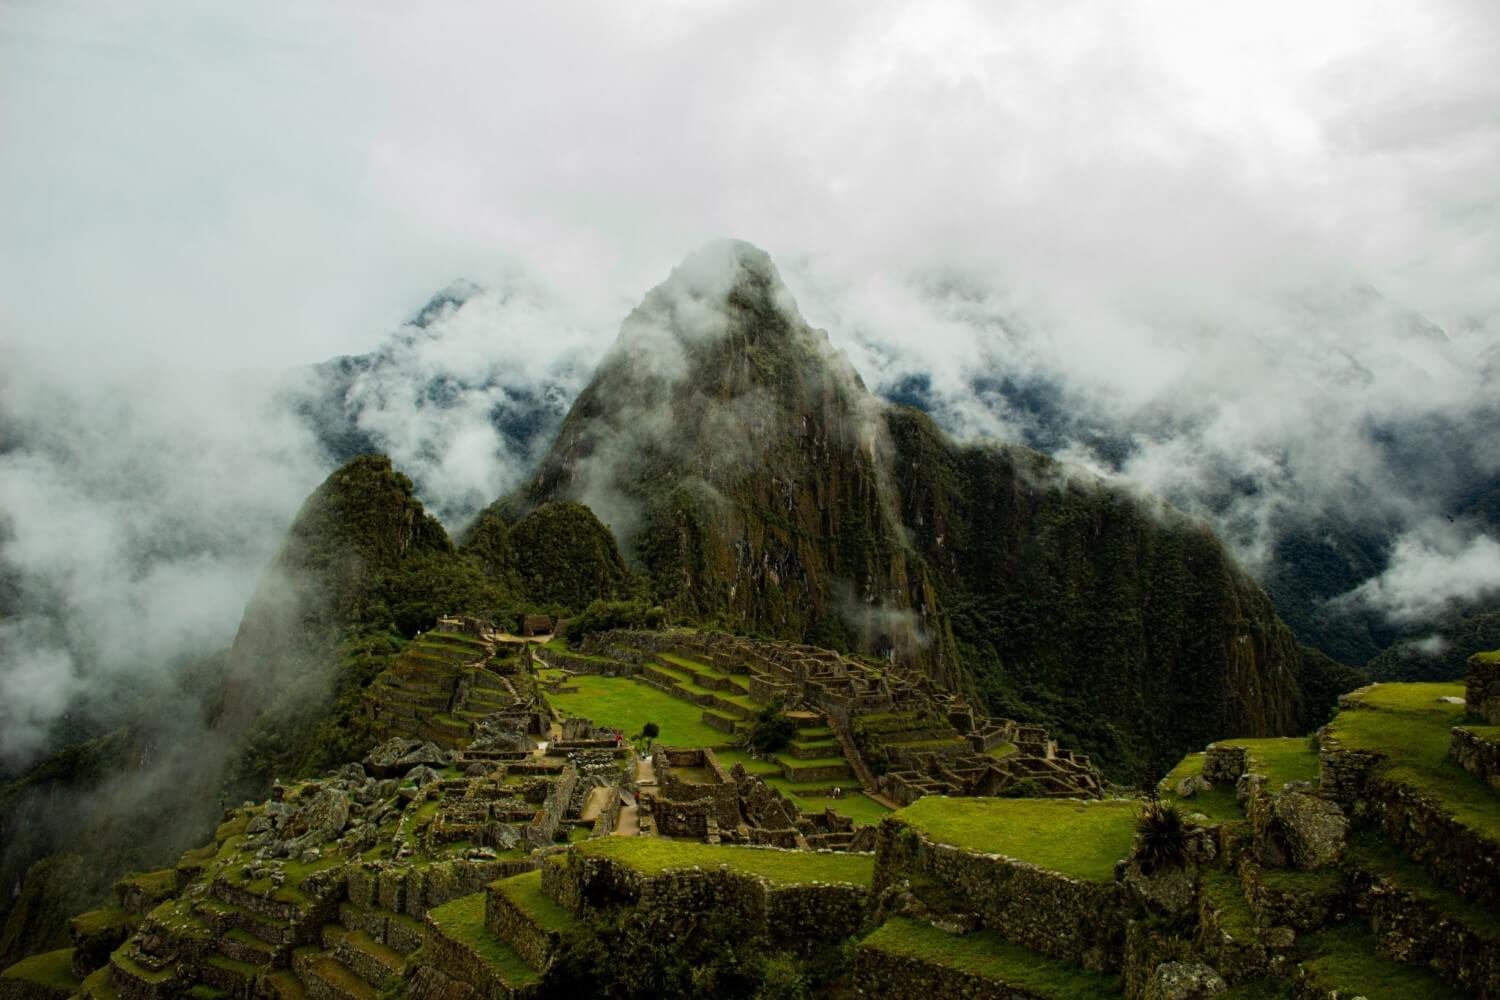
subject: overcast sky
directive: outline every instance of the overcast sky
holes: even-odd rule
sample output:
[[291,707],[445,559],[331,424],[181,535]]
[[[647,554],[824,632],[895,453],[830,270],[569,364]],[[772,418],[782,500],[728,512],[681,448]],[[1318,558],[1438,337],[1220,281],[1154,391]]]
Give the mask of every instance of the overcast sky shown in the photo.
[[198,365],[276,366],[366,349],[437,287],[460,274],[483,281],[516,268],[553,284],[613,321],[692,246],[733,234],[838,277],[958,265],[1032,296],[1083,297],[1110,314],[1120,297],[1190,308],[1257,283],[1356,276],[1443,322],[1494,308],[1498,285],[1495,164],[1500,163],[1500,8],[1489,2],[1075,3],[894,3],[408,4],[89,3],[8,0],[1,7],[3,326],[7,344],[82,363],[136,363],[165,356]]
[[[771,252],[810,323],[824,328],[873,387],[923,375],[943,423],[960,435],[1015,438],[1017,415],[974,389],[976,377],[1042,376],[1064,387],[1068,406],[1106,425],[1169,428],[1141,438],[1121,477],[1190,507],[1230,476],[1257,488],[1217,522],[1249,566],[1265,554],[1265,525],[1288,507],[1382,517],[1397,526],[1392,568],[1349,596],[1410,622],[1500,586],[1500,544],[1467,525],[1446,523],[1424,495],[1380,466],[1368,429],[1407,419],[1465,419],[1492,395],[1500,351],[1500,5],[1490,0],[1303,0],[1234,5],[1194,2],[832,3],[130,3],[0,0],[0,423],[31,428],[27,449],[0,457],[5,568],[43,615],[0,623],[0,764],[35,751],[55,715],[98,682],[227,645],[249,591],[301,500],[328,471],[305,428],[276,405],[274,370],[375,349],[436,290],[461,277],[487,289],[354,392],[366,406],[363,428],[423,483],[436,510],[464,511],[514,484],[526,458],[504,449],[488,419],[506,382],[573,391],[644,292],[705,240],[739,236]],[[1479,426],[1462,444],[1479,470],[1500,468],[1500,437]],[[459,384],[454,407],[423,410],[417,377]],[[1100,457],[1075,441],[1064,455],[1096,467]]]

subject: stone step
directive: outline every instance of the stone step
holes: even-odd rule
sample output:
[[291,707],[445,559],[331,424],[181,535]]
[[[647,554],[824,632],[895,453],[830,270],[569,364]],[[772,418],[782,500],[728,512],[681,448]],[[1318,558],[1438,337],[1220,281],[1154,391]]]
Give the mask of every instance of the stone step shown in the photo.
[[377,1000],[378,991],[332,955],[325,951],[312,946],[297,949],[293,958],[293,967],[302,983],[309,1000]]
[[361,931],[403,956],[409,955],[422,944],[423,928],[419,920],[408,915],[378,908],[362,908],[346,901],[340,905],[339,921],[347,929]]
[[233,997],[248,997],[254,980],[259,969],[258,965],[238,960],[223,953],[209,954],[199,967],[199,977],[201,981]]
[[363,930],[351,930],[340,925],[329,924],[323,928],[322,937],[324,948],[363,980],[378,989],[400,974],[404,963],[404,956],[385,945]]
[[273,945],[287,943],[291,940],[292,930],[288,920],[263,914],[218,898],[210,898],[199,903],[197,909],[203,919],[221,935],[226,935],[235,930],[241,930],[254,937]]
[[241,928],[233,928],[219,938],[220,950],[228,957],[237,961],[255,965],[264,965],[269,963],[275,946]]
[[269,992],[268,1000],[305,1000],[306,993],[302,983],[291,969],[280,969],[268,975],[261,981]]
[[111,955],[109,966],[111,987],[125,1000],[160,1000],[176,993],[179,986],[174,970],[171,966],[158,970],[152,970],[140,965],[127,955],[122,948]]

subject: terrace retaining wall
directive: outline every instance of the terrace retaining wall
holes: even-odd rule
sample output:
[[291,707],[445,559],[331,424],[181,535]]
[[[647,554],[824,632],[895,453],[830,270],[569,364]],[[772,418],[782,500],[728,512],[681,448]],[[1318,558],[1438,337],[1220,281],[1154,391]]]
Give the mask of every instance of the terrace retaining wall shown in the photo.
[[931,878],[946,886],[978,914],[983,924],[1013,942],[1045,956],[1073,962],[1093,971],[1112,972],[1122,969],[1126,921],[1130,909],[1118,882],[1094,882],[1052,872],[1002,855],[982,854],[932,842],[922,832],[887,818],[881,822],[877,838],[875,894],[906,876]]

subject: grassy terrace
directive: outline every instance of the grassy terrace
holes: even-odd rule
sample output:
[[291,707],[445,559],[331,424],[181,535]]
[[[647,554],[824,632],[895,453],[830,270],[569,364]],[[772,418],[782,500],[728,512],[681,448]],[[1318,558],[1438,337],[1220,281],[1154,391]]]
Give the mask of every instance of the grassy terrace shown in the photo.
[[1492,940],[1500,941],[1500,916],[1462,896],[1436,881],[1425,869],[1394,849],[1374,831],[1366,829],[1358,832],[1349,839],[1348,860],[1355,867],[1381,876],[1442,912],[1464,923],[1478,933]]
[[495,970],[508,985],[515,987],[537,983],[541,977],[515,951],[502,941],[489,934],[484,925],[485,894],[480,892],[455,900],[429,911],[428,917],[439,929],[444,936],[462,945]]
[[873,879],[874,859],[867,855],[791,851],[644,838],[610,837],[590,840],[576,845],[572,850],[587,856],[604,857],[648,875],[692,868],[712,869],[724,866],[737,873],[761,876],[774,884],[845,883],[868,887]]
[[1462,683],[1393,683],[1372,686],[1357,698],[1361,707],[1342,710],[1330,726],[1331,734],[1348,749],[1368,749],[1385,755],[1382,776],[1407,785],[1437,800],[1455,819],[1489,839],[1500,841],[1500,799],[1476,777],[1447,757],[1451,728],[1464,719],[1464,705],[1439,702],[1439,697],[1463,697],[1464,688]]
[[1319,775],[1319,754],[1308,737],[1274,738],[1221,740],[1216,742],[1217,746],[1246,748],[1251,759],[1251,770],[1266,777],[1268,789],[1278,792],[1284,784],[1293,781],[1317,782]]
[[1093,1000],[1097,998],[1118,998],[1123,990],[1119,977],[1089,972],[1070,964],[1044,958],[1002,939],[990,930],[960,936],[948,934],[924,922],[897,917],[887,922],[863,940],[861,947],[954,969],[1003,984],[1014,990],[1057,1000]]
[[628,734],[638,734],[646,722],[655,722],[660,728],[659,743],[669,746],[696,747],[715,747],[728,741],[728,735],[705,724],[701,719],[702,709],[641,682],[626,678],[581,675],[569,680],[569,686],[578,688],[576,692],[546,695],[548,702],[565,715],[575,715],[589,718],[597,725],[618,728]]
[[1190,798],[1180,799],[1171,792],[1183,778],[1201,774],[1205,753],[1197,752],[1186,756],[1158,785],[1158,794],[1164,801],[1177,804],[1185,815],[1200,813],[1217,822],[1230,821],[1243,818],[1243,811],[1237,801],[1233,787],[1222,783],[1214,786],[1212,790],[1200,793]]
[[67,948],[28,957],[4,970],[0,977],[25,981],[46,987],[71,993],[77,992],[80,983],[72,975],[71,966],[74,950]]
[[544,930],[561,934],[567,933],[577,928],[578,922],[573,916],[544,894],[541,885],[541,869],[532,871],[493,883],[493,888],[514,904],[520,911],[528,915]]
[[1003,855],[1054,872],[1096,882],[1113,882],[1115,863],[1130,853],[1140,804],[1132,800],[1076,801],[1071,800],[952,798],[929,795],[892,815],[938,842],[971,851]]
[[1307,955],[1300,963],[1318,987],[1340,990],[1341,995],[1366,997],[1370,1000],[1453,1000],[1464,996],[1446,985],[1430,970],[1422,966],[1402,964],[1378,958],[1374,939],[1363,925],[1355,921],[1350,921],[1304,940]]

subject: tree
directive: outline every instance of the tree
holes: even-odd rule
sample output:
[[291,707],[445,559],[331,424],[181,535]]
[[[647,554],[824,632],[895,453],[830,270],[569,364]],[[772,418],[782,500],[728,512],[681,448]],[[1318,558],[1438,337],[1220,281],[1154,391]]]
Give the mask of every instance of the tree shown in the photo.
[[648,721],[643,725],[641,734],[647,741],[647,746],[660,735],[660,731],[659,726],[654,722]]
[[791,719],[785,714],[783,701],[778,697],[761,710],[749,735],[748,742],[751,748],[760,753],[771,753],[785,748],[795,734],[796,728]]

